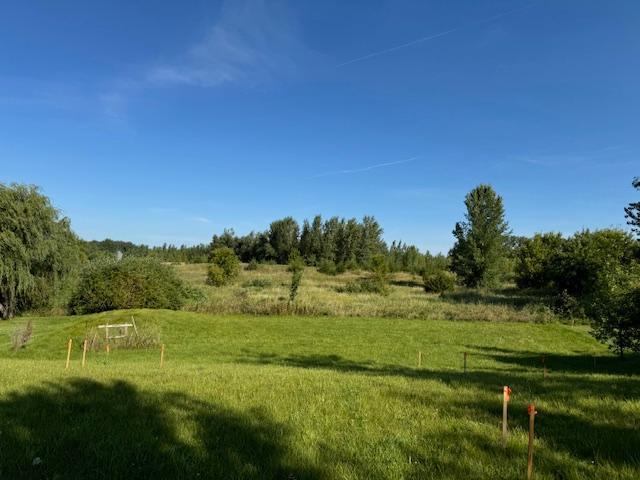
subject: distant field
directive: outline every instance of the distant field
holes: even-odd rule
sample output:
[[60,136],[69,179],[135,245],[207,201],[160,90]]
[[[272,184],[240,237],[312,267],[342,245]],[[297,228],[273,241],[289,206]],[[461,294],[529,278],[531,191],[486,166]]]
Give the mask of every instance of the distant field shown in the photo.
[[[558,320],[540,298],[524,294],[513,289],[504,289],[483,293],[462,289],[443,296],[425,293],[420,276],[401,273],[392,276],[390,294],[386,296],[368,293],[341,293],[336,290],[351,281],[367,276],[368,272],[349,272],[336,276],[330,276],[319,273],[315,268],[310,267],[305,270],[297,300],[293,308],[294,313],[302,315],[320,315],[456,320],[545,322]],[[229,286],[217,287],[206,285],[206,264],[184,264],[175,266],[180,275],[204,293],[204,298],[192,302],[187,306],[189,310],[208,313],[240,313],[260,315],[286,313],[291,274],[282,265],[261,265],[257,271],[242,271],[239,279]]]
[[[557,324],[503,323],[373,318],[217,316],[185,312],[143,310],[76,317],[34,318],[34,337],[26,348],[16,353],[9,350],[9,333],[27,321],[24,317],[0,324],[0,478],[276,478],[281,479],[526,478],[526,404],[533,400],[538,408],[535,465],[537,479],[640,479],[640,358],[633,356],[621,362],[588,335],[586,327]],[[99,324],[128,320],[133,314],[140,329],[157,328],[166,347],[166,366],[159,370],[159,350],[90,352],[86,369],[81,369],[79,341],[87,330]],[[514,389],[510,413],[511,433],[506,450],[500,444],[501,390],[506,383]],[[76,338],[70,371],[63,370],[67,338]],[[544,354],[551,373],[544,380],[540,358]],[[467,374],[463,372],[463,351],[469,352]],[[417,351],[423,351],[423,367],[416,367]]]

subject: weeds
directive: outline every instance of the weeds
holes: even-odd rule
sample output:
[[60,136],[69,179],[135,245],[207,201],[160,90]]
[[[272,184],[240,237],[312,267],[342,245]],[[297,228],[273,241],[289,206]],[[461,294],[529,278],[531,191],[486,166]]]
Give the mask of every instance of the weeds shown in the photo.
[[32,322],[33,321],[29,320],[24,327],[20,327],[13,331],[11,335],[11,339],[12,349],[15,351],[25,347],[31,338],[33,333],[33,327]]

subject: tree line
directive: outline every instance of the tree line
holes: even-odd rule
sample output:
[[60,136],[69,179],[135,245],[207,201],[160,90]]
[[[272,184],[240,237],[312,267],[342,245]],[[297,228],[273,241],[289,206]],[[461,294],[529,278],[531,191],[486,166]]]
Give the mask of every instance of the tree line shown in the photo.
[[[426,288],[441,292],[458,284],[472,288],[492,288],[511,280],[521,289],[540,291],[552,298],[552,306],[559,314],[588,317],[592,320],[596,337],[611,344],[620,355],[627,349],[640,350],[640,222],[640,202],[630,203],[623,211],[634,234],[616,229],[586,230],[567,237],[557,233],[539,233],[530,238],[514,237],[507,222],[502,198],[488,185],[480,185],[466,195],[466,217],[453,227],[455,243],[447,256],[423,254],[414,246],[394,241],[389,247],[382,239],[383,230],[374,217],[366,216],[361,220],[334,217],[324,220],[319,215],[300,225],[291,216],[274,221],[266,231],[238,236],[230,229],[212,237],[210,245],[150,247],[111,240],[83,242],[72,232],[68,218],[61,217],[48,199],[34,186],[0,184],[0,318],[67,300],[75,278],[84,278],[99,291],[94,275],[78,275],[92,261],[113,260],[118,252],[127,258],[150,257],[163,261],[210,261],[221,248],[244,262],[266,262],[315,265],[321,272],[334,273],[351,268],[369,269],[383,280],[389,270],[403,270],[424,275]],[[127,282],[146,277],[146,267],[132,263],[116,268]],[[157,270],[154,278],[168,275],[166,271]],[[129,284],[123,281],[120,290],[127,293]],[[640,190],[640,180],[634,179],[633,186]],[[113,265],[109,264],[102,270],[113,271]],[[99,303],[101,294],[90,297]]]

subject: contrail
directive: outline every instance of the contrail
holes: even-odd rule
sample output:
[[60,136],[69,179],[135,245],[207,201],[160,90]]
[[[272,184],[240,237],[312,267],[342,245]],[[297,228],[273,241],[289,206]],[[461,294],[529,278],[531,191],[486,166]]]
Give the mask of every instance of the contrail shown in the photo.
[[451,29],[427,36],[419,38],[403,44],[381,50],[338,64],[336,67],[341,67],[382,55],[401,49],[420,43],[441,37],[474,26],[485,24],[506,16],[532,7],[534,3],[528,5],[507,11],[466,25],[462,25]]
[[407,159],[396,161],[377,164],[355,169],[349,169],[334,171],[327,172],[319,174],[309,177],[311,179],[335,175],[349,174],[356,173],[364,172],[384,167],[402,164],[412,162],[421,157],[416,156]]

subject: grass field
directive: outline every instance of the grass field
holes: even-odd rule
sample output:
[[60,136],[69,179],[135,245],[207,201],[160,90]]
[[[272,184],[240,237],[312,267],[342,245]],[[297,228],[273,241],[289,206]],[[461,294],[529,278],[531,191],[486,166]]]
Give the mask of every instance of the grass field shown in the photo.
[[[558,320],[541,298],[507,288],[488,292],[460,289],[443,296],[425,293],[420,276],[403,273],[393,274],[390,284],[390,294],[385,296],[374,293],[344,293],[337,291],[349,282],[368,276],[368,272],[349,272],[336,276],[325,275],[310,267],[305,270],[293,312],[302,315],[325,315],[422,319],[543,322]],[[180,275],[204,294],[201,299],[189,303],[187,309],[198,312],[209,313],[267,315],[288,313],[287,303],[291,274],[282,265],[261,265],[257,271],[242,271],[239,278],[230,285],[223,287],[214,287],[205,284],[206,264],[184,264],[175,266]]]
[[[537,479],[640,478],[640,359],[634,355],[621,362],[588,335],[587,327],[558,324],[503,323],[376,318],[219,316],[196,313],[142,310],[77,317],[33,318],[35,334],[26,348],[12,353],[8,340],[12,330],[26,322],[24,317],[0,323],[0,478],[279,478],[284,479],[525,478],[527,447],[527,402],[534,401],[537,407],[535,470]],[[67,338],[81,339],[88,328],[129,319],[133,314],[140,329],[158,328],[166,348],[165,367],[159,368],[159,350],[90,352],[85,369],[80,366],[81,351],[76,340],[70,370],[64,371]],[[500,443],[502,385],[513,387],[508,447]],[[544,353],[550,373],[544,380],[540,358]],[[468,373],[463,372],[463,351],[468,351]],[[423,367],[416,366],[417,351],[423,351]]]

